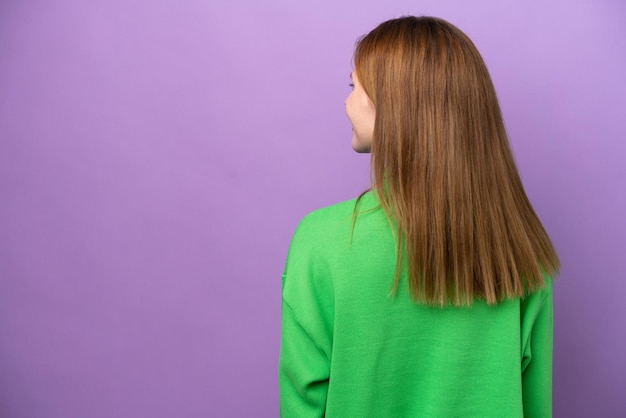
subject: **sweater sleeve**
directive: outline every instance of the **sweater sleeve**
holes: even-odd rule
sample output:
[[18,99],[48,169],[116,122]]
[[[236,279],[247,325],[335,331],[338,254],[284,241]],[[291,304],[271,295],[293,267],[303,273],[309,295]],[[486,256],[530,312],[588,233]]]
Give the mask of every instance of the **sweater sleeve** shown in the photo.
[[526,304],[523,328],[525,336],[525,343],[523,347],[522,368],[522,383],[524,416],[536,418],[552,417],[552,364],[553,342],[553,304],[551,280],[547,280],[546,289],[530,297]]
[[305,219],[296,230],[291,244],[282,280],[282,312],[279,372],[280,416],[284,418],[324,417],[330,370],[330,360],[332,340],[332,287],[323,254],[323,247],[319,229]]
[[292,418],[323,417],[325,410],[329,375],[328,360],[323,352],[299,322],[290,306],[283,301],[282,311],[281,348],[279,366],[280,416],[284,418]]

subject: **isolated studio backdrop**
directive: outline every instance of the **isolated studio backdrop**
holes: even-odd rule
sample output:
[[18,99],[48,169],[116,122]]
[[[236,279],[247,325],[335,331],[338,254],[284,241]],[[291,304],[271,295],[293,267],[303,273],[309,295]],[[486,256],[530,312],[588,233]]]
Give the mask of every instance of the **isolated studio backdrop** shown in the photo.
[[275,417],[278,413],[277,369],[279,341],[281,272],[292,232],[300,219],[310,210],[357,196],[368,184],[368,157],[350,150],[350,126],[344,113],[354,41],[382,21],[405,13],[441,16],[460,27],[474,40],[491,71],[526,190],[561,255],[563,270],[555,286],[554,413],[556,417],[625,417],[626,285],[625,133],[626,129],[626,9],[623,1],[315,1],[146,1],[1,0],[0,5],[0,416],[9,418],[210,417]]

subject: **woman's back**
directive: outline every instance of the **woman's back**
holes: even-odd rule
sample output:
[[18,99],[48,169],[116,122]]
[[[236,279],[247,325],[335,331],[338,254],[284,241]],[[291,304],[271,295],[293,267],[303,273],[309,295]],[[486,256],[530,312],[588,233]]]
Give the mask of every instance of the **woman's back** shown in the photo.
[[546,287],[522,299],[507,300],[492,306],[476,299],[470,307],[447,306],[442,308],[417,303],[411,298],[405,270],[400,276],[400,283],[394,296],[390,291],[396,267],[396,241],[390,224],[379,204],[376,193],[368,192],[359,202],[357,219],[353,229],[354,199],[310,213],[300,224],[293,238],[283,278],[283,317],[280,368],[281,416],[302,418],[311,416],[342,417],[479,417],[551,416],[552,308],[551,280],[546,280]]

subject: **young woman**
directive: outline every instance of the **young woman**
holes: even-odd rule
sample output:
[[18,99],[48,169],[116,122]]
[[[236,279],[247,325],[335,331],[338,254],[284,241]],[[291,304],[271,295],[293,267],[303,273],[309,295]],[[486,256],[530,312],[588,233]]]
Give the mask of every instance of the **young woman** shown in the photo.
[[495,91],[485,64],[470,39],[456,27],[443,20],[430,17],[405,17],[384,22],[357,43],[354,57],[353,90],[344,103],[353,128],[352,145],[357,152],[371,152],[372,185],[369,190],[356,199],[314,211],[303,219],[293,236],[283,276],[282,329],[279,375],[281,416],[290,418],[321,417],[551,417],[552,317],[552,277],[559,268],[558,257],[524,190],[511,153]]

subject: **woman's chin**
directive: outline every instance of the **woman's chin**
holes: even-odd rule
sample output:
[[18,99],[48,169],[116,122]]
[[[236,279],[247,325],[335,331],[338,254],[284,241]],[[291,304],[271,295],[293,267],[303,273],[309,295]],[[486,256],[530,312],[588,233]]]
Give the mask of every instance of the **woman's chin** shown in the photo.
[[352,141],[352,147],[355,152],[360,153],[370,153],[370,146],[363,144],[360,142],[353,136]]

